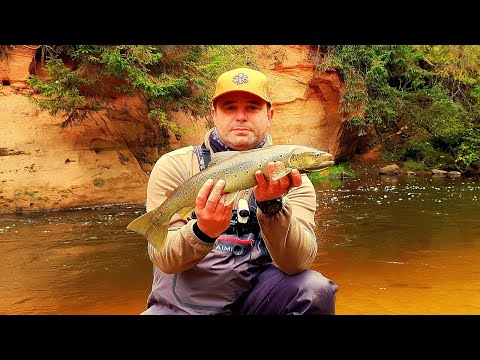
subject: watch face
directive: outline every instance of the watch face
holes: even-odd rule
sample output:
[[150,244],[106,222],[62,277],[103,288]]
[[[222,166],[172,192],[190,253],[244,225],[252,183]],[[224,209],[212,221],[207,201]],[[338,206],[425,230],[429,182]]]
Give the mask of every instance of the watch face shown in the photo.
[[265,213],[271,215],[273,215],[277,213],[282,209],[283,205],[282,200],[280,199],[274,199],[276,200],[272,200],[267,206],[265,210]]
[[277,213],[282,209],[283,205],[283,203],[282,198],[276,198],[278,199],[269,200],[262,202],[257,202],[257,206],[264,214],[273,215]]
[[267,207],[267,214],[269,214],[273,215],[280,211],[281,210],[283,205],[281,202],[276,202]]

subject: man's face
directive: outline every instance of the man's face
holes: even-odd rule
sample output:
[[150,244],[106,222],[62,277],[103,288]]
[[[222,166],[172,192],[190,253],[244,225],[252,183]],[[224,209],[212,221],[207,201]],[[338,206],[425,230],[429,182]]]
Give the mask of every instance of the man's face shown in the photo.
[[266,133],[273,115],[273,108],[267,109],[267,102],[259,97],[255,95],[240,91],[227,93],[223,95],[216,100],[216,108],[212,108],[212,116],[220,138],[225,145],[235,150],[248,150],[253,148],[262,141]]

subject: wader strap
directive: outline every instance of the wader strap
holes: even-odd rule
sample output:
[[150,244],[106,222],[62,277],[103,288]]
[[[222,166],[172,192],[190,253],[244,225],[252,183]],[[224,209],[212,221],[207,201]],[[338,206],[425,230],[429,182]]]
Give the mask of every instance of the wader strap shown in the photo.
[[197,157],[198,162],[200,171],[204,170],[208,165],[211,159],[211,155],[210,152],[206,147],[204,143],[201,144],[203,145],[200,145],[194,146],[194,151]]

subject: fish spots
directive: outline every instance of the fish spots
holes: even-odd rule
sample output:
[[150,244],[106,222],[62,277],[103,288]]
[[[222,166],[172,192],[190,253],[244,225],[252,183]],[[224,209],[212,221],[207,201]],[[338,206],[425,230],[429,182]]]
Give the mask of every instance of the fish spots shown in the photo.
[[[148,229],[147,239],[159,251],[164,246],[171,218],[177,212],[184,220],[193,210],[198,193],[208,178],[218,180],[222,178],[226,185],[216,185],[224,187],[223,191],[227,191],[234,195],[227,197],[234,200],[239,191],[254,187],[257,183],[255,175],[259,170],[268,179],[268,164],[276,160],[282,162],[290,158],[294,150],[301,154],[305,151],[303,147],[291,145],[272,145],[265,148],[235,152],[219,152],[220,157],[212,155],[211,163],[205,169],[197,174],[188,178],[181,184],[176,187],[160,206],[153,210],[157,215],[160,210],[160,215],[156,218],[154,226],[150,226],[151,218],[138,218],[130,223],[127,228],[144,235]],[[320,162],[316,161],[313,166]]]

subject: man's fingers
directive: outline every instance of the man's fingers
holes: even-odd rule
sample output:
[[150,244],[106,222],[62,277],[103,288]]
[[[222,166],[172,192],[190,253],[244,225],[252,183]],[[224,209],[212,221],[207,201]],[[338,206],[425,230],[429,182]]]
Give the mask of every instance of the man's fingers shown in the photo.
[[291,181],[290,176],[286,175],[279,179],[279,183],[280,187],[285,188],[289,188],[291,184]]
[[222,194],[223,190],[225,186],[225,182],[223,179],[219,179],[213,188],[208,198],[206,203],[206,207],[210,207],[214,209],[216,208],[219,203],[220,198]]
[[214,184],[213,179],[208,179],[202,186],[197,195],[195,205],[200,208],[204,208],[206,204],[209,195]]
[[301,185],[302,184],[302,180],[301,175],[298,170],[299,169],[293,169],[291,173],[292,187],[297,187]]
[[261,170],[257,170],[255,173],[255,177],[258,184],[258,185],[262,185],[266,183],[266,180],[264,175],[262,171]]
[[269,181],[272,182],[273,175],[275,170],[275,163],[273,162],[269,162],[268,167],[269,177]]

